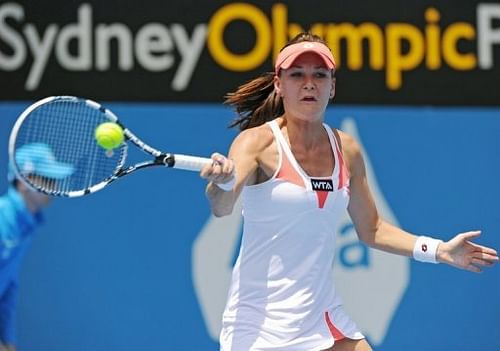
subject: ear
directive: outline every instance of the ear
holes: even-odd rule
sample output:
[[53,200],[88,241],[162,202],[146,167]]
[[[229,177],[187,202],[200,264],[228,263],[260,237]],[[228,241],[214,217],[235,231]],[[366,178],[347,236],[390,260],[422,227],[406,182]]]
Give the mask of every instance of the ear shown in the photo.
[[333,99],[335,95],[336,91],[336,78],[334,77],[333,76],[332,81],[330,96],[330,99]]
[[281,89],[281,82],[278,76],[275,76],[274,79],[274,89],[277,95],[283,98],[282,92]]

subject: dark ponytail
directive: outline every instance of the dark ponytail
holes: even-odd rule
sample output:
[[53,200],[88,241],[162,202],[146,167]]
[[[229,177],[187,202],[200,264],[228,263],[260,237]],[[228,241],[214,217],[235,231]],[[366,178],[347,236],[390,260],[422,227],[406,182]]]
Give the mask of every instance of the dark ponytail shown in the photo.
[[278,117],[284,113],[283,103],[281,98],[276,92],[274,88],[274,72],[268,72],[242,85],[235,92],[226,94],[225,103],[233,107],[237,113],[239,117],[229,125],[232,127],[239,126],[240,131],[263,124]]
[[[250,128],[261,125],[278,117],[284,114],[284,109],[282,99],[275,91],[274,84],[275,72],[268,72],[238,87],[237,91],[226,94],[224,103],[233,107],[239,117],[228,126],[232,128],[238,126],[241,131]],[[298,35],[288,42],[284,47],[300,42],[307,41],[326,43],[321,37],[308,32],[303,32]]]

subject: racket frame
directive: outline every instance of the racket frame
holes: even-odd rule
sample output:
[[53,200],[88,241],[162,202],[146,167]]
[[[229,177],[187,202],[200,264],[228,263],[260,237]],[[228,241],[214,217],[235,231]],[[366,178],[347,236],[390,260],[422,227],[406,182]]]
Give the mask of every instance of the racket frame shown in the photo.
[[[73,96],[50,96],[35,102],[23,111],[16,121],[12,129],[9,140],[9,160],[16,177],[33,190],[54,196],[71,197],[78,197],[96,192],[102,189],[117,179],[129,174],[139,169],[156,166],[161,166],[192,171],[200,171],[205,165],[213,163],[210,158],[200,157],[180,154],[166,153],[160,151],[147,144],[139,138],[126,127],[111,110],[92,100]],[[50,191],[34,184],[26,177],[20,171],[15,160],[15,149],[18,132],[25,121],[33,111],[43,105],[60,100],[77,102],[78,104],[83,102],[92,108],[98,110],[109,119],[109,121],[117,124],[122,128],[125,139],[121,149],[122,153],[120,161],[112,174],[100,182],[85,189],[65,192],[59,191]],[[146,154],[153,156],[153,159],[124,167],[128,152],[128,146],[127,141],[133,144]]]

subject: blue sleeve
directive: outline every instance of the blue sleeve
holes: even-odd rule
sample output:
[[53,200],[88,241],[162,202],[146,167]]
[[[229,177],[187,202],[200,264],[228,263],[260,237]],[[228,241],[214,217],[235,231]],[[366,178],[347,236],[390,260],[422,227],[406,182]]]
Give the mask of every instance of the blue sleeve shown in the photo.
[[31,242],[31,234],[37,223],[39,223],[39,218],[35,216],[28,211],[21,196],[13,189],[9,189],[8,194],[0,197],[0,341],[6,344],[15,344],[15,332],[17,299],[19,280],[19,269],[24,256]]
[[5,344],[15,344],[15,316],[17,300],[18,286],[17,281],[11,281],[0,298],[0,340]]

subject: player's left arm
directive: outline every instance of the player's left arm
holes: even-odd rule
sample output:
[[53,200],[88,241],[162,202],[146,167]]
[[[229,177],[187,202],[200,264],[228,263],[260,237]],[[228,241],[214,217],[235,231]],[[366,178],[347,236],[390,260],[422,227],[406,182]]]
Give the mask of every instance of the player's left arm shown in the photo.
[[481,272],[481,266],[489,266],[499,261],[496,250],[472,242],[471,240],[479,236],[481,232],[477,231],[460,233],[447,242],[442,242],[433,238],[415,235],[387,222],[379,216],[375,203],[369,188],[364,161],[359,144],[352,138],[342,132],[342,139],[344,154],[351,174],[350,183],[350,199],[348,210],[359,237],[365,243],[370,247],[397,254],[412,257],[420,250],[421,246],[434,243],[436,245],[431,258],[427,257],[430,252],[423,252],[419,258],[429,262],[435,261],[449,264],[455,267],[475,272]]
[[350,199],[348,211],[358,234],[359,239],[369,246],[378,249],[401,255],[411,256],[417,237],[387,222],[381,218],[377,210],[375,202],[369,188],[364,161],[359,144],[351,137],[341,132],[343,152],[350,172]]

